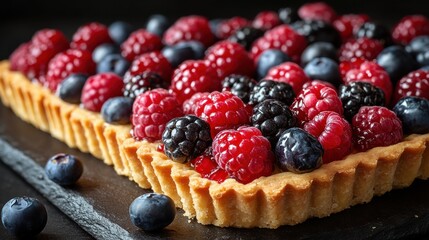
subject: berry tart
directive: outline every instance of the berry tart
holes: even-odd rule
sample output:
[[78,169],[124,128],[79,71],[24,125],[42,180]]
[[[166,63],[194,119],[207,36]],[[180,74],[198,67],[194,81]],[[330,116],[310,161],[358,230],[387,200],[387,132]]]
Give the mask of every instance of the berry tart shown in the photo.
[[0,97],[3,104],[11,108],[17,116],[64,142],[70,147],[92,154],[143,188],[168,195],[187,217],[194,218],[200,223],[224,227],[267,228],[298,224],[312,217],[325,217],[355,205],[368,202],[374,197],[394,189],[408,187],[416,178],[429,179],[429,72],[424,57],[429,41],[429,19],[419,15],[406,16],[395,25],[390,34],[384,25],[372,23],[369,16],[362,14],[340,15],[326,3],[305,4],[298,9],[285,8],[278,11],[261,11],[253,20],[237,16],[217,22],[195,15],[185,16],[171,23],[163,16],[152,18],[144,28],[136,29],[121,21],[108,26],[94,22],[81,26],[69,41],[60,30],[46,29],[38,31],[29,42],[20,45],[0,67]]

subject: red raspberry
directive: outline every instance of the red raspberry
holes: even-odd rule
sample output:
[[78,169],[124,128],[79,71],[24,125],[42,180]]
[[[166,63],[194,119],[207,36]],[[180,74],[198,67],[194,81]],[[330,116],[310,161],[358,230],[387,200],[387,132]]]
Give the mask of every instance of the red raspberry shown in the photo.
[[296,95],[301,91],[303,84],[311,80],[307,77],[307,76],[304,71],[300,66],[295,63],[291,62],[286,62],[284,63],[276,66],[270,69],[266,76],[263,78],[268,79],[270,79],[282,82],[285,82],[291,85]]
[[152,89],[139,95],[136,99],[133,105],[132,124],[132,134],[135,139],[140,140],[147,139],[145,140],[153,141],[160,140],[163,132],[168,121],[174,118],[182,116],[183,114],[181,107],[175,95],[162,88]]
[[246,109],[246,107],[242,100],[228,91],[223,92],[219,92],[215,91],[204,97],[196,103],[195,115],[208,122],[211,128],[211,134],[213,138],[218,133],[223,130],[228,129],[233,129],[237,128],[242,125],[249,124],[250,122],[250,117],[249,113]]
[[325,163],[341,159],[350,153],[352,149],[352,132],[350,124],[339,114],[335,112],[329,111],[322,111],[311,120],[304,125],[304,130],[305,130],[317,138],[322,145],[324,150],[323,161]]
[[245,184],[263,176],[270,176],[273,170],[274,156],[270,143],[262,134],[259,129],[252,127],[241,127],[236,130],[225,130],[219,133],[213,140],[213,153],[215,160],[221,168],[225,170],[230,176],[240,182]]
[[379,53],[383,50],[383,44],[379,41],[375,39],[365,38],[361,38],[357,39],[350,39],[342,45],[339,51],[339,57],[341,61],[350,60],[354,58],[364,58],[368,60],[372,60],[376,58]]
[[214,41],[214,36],[210,28],[208,20],[202,16],[191,15],[193,16],[189,16],[183,17],[179,19],[169,28],[167,30],[164,35],[163,40],[165,44],[169,45],[173,45],[179,42],[184,41],[194,40],[199,41],[208,48]]
[[61,52],[69,48],[69,43],[66,37],[61,31],[54,29],[42,29],[35,33],[35,34],[32,38],[32,43],[36,45],[45,45],[50,48],[54,49],[55,54],[50,57],[52,58],[57,53]]
[[262,11],[256,15],[252,23],[252,25],[253,27],[265,30],[268,30],[273,28],[281,24],[281,21],[277,13],[278,12],[270,11]]
[[134,60],[131,65],[129,69],[126,73],[124,77],[127,81],[133,76],[135,76],[144,72],[149,71],[156,73],[160,76],[167,82],[169,83],[171,79],[171,75],[173,71],[172,67],[168,60],[159,52],[152,52],[146,53],[141,55]]
[[211,154],[204,154],[192,160],[191,161],[191,166],[193,166],[197,172],[201,174],[201,176],[208,179],[218,181],[216,182],[221,183],[229,177],[228,173],[226,171],[219,167],[214,158]]
[[268,31],[260,38],[255,41],[252,46],[251,51],[251,55],[254,61],[257,62],[258,57],[264,50],[271,49],[278,49],[284,52],[296,62],[299,62],[300,57],[307,45],[307,41],[305,37],[299,34],[288,25],[280,25]]
[[211,67],[215,69],[220,80],[232,74],[246,75],[247,76],[252,77],[254,73],[255,69],[254,64],[248,53],[242,45],[238,43],[227,41],[222,41],[217,43],[208,49],[206,55],[205,59]]
[[307,122],[311,120],[322,111],[332,111],[338,113],[342,116],[343,114],[343,110],[342,103],[335,90],[330,87],[325,86],[321,85],[314,85],[302,90],[300,94],[296,97],[290,108],[294,113],[300,122],[301,126],[302,126]]
[[101,110],[102,106],[108,99],[122,95],[124,84],[121,77],[113,73],[99,73],[101,74],[94,75],[88,78],[82,90],[81,102],[84,108],[91,111],[98,112]]
[[390,78],[388,74],[382,67],[377,64],[373,62],[366,61],[362,63],[358,69],[353,69],[347,72],[346,76],[343,81],[347,84],[351,82],[361,81],[364,82],[368,82],[377,87],[383,90],[386,102],[387,105],[390,101],[393,89],[392,84]]
[[311,80],[313,81],[309,81],[303,84],[302,89],[305,89],[312,86],[316,85],[320,85],[332,88],[333,90],[337,91],[337,88],[336,90],[335,86],[328,82],[319,80]]
[[170,89],[176,94],[178,101],[182,104],[186,100],[192,97],[196,93],[201,92],[205,92],[220,91],[221,87],[221,82],[216,73],[215,70],[208,66],[204,61],[200,60],[188,60],[181,64],[174,72],[171,83]]
[[31,45],[31,42],[27,42],[20,45],[13,51],[9,58],[11,71],[12,70],[15,71],[22,71],[22,70],[26,64],[25,61],[25,57],[28,53],[29,49]]
[[59,84],[65,78],[71,74],[76,73],[81,73],[91,75],[95,72],[95,64],[92,59],[91,53],[84,51],[76,49],[70,49],[58,54],[49,62],[48,68],[46,76],[46,81],[45,85],[52,91],[55,92]]
[[412,39],[418,36],[425,35],[429,35],[429,19],[422,15],[410,15],[402,18],[394,27],[392,33],[392,37],[394,41],[400,44],[406,45],[411,42]]
[[355,148],[361,151],[365,151],[372,148],[380,146],[388,146],[400,142],[403,136],[402,129],[402,123],[395,113],[384,107],[376,106],[363,106],[355,116],[353,117],[352,124],[354,143]]
[[209,95],[209,92],[199,92],[194,94],[193,93],[192,97],[184,101],[183,105],[182,106],[184,114],[186,115],[190,114],[191,115],[195,115],[195,110],[198,102]]
[[243,27],[250,25],[250,21],[245,18],[237,16],[220,22],[216,30],[216,34],[219,39],[225,39],[229,37],[237,30]]
[[369,16],[365,14],[347,14],[341,16],[333,22],[333,26],[337,29],[340,34],[343,41],[344,42],[353,37],[354,35],[358,30],[365,22],[369,21]]
[[422,70],[418,70],[411,72],[402,78],[397,84],[395,90],[394,96],[391,104],[396,104],[400,98],[407,96],[415,96],[424,98],[429,99],[429,72]]
[[112,41],[108,32],[108,28],[104,25],[96,22],[92,22],[83,26],[79,28],[73,36],[70,46],[72,49],[76,49],[85,50],[91,52],[99,45],[103,43],[111,43]]
[[362,64],[363,63],[367,61],[366,59],[362,58],[354,58],[350,60],[345,60],[340,62],[339,67],[342,80],[343,79],[345,79],[346,75],[349,70],[355,69],[359,69]]
[[326,22],[331,23],[337,18],[337,15],[335,11],[332,7],[327,4],[323,2],[316,2],[314,3],[308,3],[301,6],[298,10],[298,15],[304,20],[321,20]]
[[160,50],[162,47],[162,43],[160,37],[147,31],[143,29],[138,30],[133,32],[121,45],[121,55],[131,62],[138,56],[145,53]]

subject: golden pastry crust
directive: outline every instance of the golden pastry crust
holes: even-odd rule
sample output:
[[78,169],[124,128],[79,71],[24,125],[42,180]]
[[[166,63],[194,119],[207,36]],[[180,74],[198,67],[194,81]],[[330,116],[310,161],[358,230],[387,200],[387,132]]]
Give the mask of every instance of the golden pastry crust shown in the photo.
[[357,204],[369,202],[373,196],[383,194],[394,188],[408,187],[416,178],[427,179],[429,174],[429,134],[409,136],[399,143],[391,146],[374,148],[366,152],[351,154],[343,160],[325,164],[320,168],[310,173],[296,174],[289,172],[278,173],[268,177],[262,177],[248,184],[241,184],[231,178],[220,184],[202,177],[188,165],[174,162],[157,150],[158,144],[145,141],[135,141],[130,134],[130,126],[118,126],[105,123],[98,113],[89,112],[76,105],[67,104],[36,83],[32,83],[20,73],[9,71],[9,63],[5,61],[0,64],[0,97],[4,105],[9,107],[21,118],[70,146],[90,153],[113,167],[118,174],[126,176],[143,188],[151,188],[153,191],[166,194],[172,198],[178,206],[184,210],[186,216],[196,219],[199,223],[227,227],[244,227],[276,228],[283,225],[294,225],[313,217],[324,217]]

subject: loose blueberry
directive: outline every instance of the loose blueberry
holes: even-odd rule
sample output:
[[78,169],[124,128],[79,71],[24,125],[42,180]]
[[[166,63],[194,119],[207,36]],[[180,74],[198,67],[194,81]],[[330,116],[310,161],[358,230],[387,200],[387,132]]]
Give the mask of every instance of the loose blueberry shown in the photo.
[[105,57],[111,54],[119,54],[120,52],[120,50],[118,46],[114,44],[107,43],[99,45],[95,48],[92,54],[93,61],[96,63],[99,63]]
[[168,19],[168,18],[163,15],[157,14],[150,16],[147,21],[145,29],[149,32],[159,36],[162,37],[164,33],[168,28],[170,26],[170,22]]
[[113,124],[129,124],[130,122],[131,115],[132,111],[133,100],[132,98],[124,97],[115,97],[106,101],[103,105],[101,110],[101,114],[105,122]]
[[280,64],[284,62],[291,61],[291,59],[287,54],[280,50],[274,49],[268,49],[263,52],[258,59],[256,66],[257,70],[257,75],[258,79],[260,79],[266,76],[268,72],[271,68]]
[[429,36],[423,35],[425,36],[418,36],[413,39],[405,48],[406,51],[410,53],[415,55],[423,51],[425,51],[429,49]]
[[50,158],[47,162],[45,166],[45,172],[48,178],[59,185],[66,186],[74,184],[81,176],[83,172],[83,166],[81,162],[73,155],[60,153]]
[[130,206],[129,210],[130,218],[133,224],[138,227],[146,231],[155,231],[160,230],[171,224],[175,217],[176,211],[175,205],[172,199],[166,195],[154,193],[148,193],[140,196],[134,200]]
[[398,81],[404,76],[410,72],[417,69],[418,65],[413,56],[409,53],[399,46],[391,46],[384,49],[377,57],[376,62],[386,70],[393,84],[394,84]]
[[285,171],[287,170],[293,172],[298,173],[302,173],[309,172],[315,169],[320,167],[322,164],[322,158],[324,151],[322,146],[318,140],[307,132],[300,128],[295,127],[286,130],[281,134],[276,146],[275,151],[277,164],[279,168]]
[[97,65],[97,73],[110,72],[117,74],[119,76],[124,76],[124,75],[129,68],[130,66],[130,62],[123,57],[122,55],[118,54],[112,54],[104,57]]
[[110,25],[108,29],[109,33],[110,36],[115,43],[119,45],[125,41],[134,30],[134,27],[130,24],[126,22],[122,21],[116,21]]
[[328,82],[334,85],[334,86],[338,86],[341,82],[341,78],[338,64],[333,60],[329,58],[323,57],[319,57],[321,58],[316,58],[312,60],[305,66],[304,71],[308,77],[309,77],[314,80],[320,80]]
[[83,87],[88,77],[87,75],[83,74],[71,74],[61,82],[57,90],[57,94],[60,98],[66,102],[75,104],[79,104],[80,102]]
[[333,44],[326,42],[316,42],[314,43],[309,45],[303,52],[301,56],[301,66],[305,67],[308,63],[309,62],[315,58],[322,57],[324,57],[329,58],[337,62],[338,62],[338,57],[337,50]]
[[168,60],[173,68],[175,68],[180,65],[180,64],[186,60],[193,59],[194,57],[194,52],[192,48],[188,45],[185,45],[181,44],[183,45],[178,45],[168,46],[164,47],[161,52],[164,57]]
[[429,133],[429,100],[424,98],[414,97],[404,97],[398,101],[398,103],[394,106],[393,110],[402,122],[404,134],[413,134],[411,133],[422,134]]
[[176,44],[177,47],[190,47],[193,51],[193,58],[191,59],[203,59],[204,57],[206,48],[205,47],[201,42],[197,41],[184,41]]
[[6,230],[12,234],[20,238],[25,238],[37,235],[43,230],[46,225],[47,221],[47,213],[44,205],[34,198],[26,197],[15,197],[7,202],[2,208],[1,217],[2,223]]

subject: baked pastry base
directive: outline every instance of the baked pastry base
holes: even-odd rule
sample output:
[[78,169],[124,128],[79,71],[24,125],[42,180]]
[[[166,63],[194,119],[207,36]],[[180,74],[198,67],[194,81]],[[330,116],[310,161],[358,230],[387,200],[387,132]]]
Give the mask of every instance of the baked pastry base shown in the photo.
[[175,201],[176,205],[184,210],[186,216],[196,219],[199,223],[227,227],[244,227],[276,228],[282,225],[294,225],[313,217],[324,217],[357,204],[368,202],[375,196],[383,194],[395,188],[408,187],[416,178],[427,179],[429,174],[429,134],[408,136],[401,142],[392,146],[375,148],[368,151],[349,155],[343,160],[326,164],[313,172],[302,174],[283,172],[260,178],[248,184],[241,184],[231,178],[220,184],[202,177],[188,165],[174,162],[157,150],[158,144],[145,141],[135,141],[130,134],[130,126],[113,125],[105,123],[98,113],[89,112],[76,105],[65,103],[39,84],[33,83],[20,73],[9,70],[9,63],[4,61],[0,63],[0,98],[4,105],[10,107],[17,116],[65,143],[70,147],[92,154],[114,168],[117,173],[127,177],[143,188],[150,188],[155,192],[167,194]]

